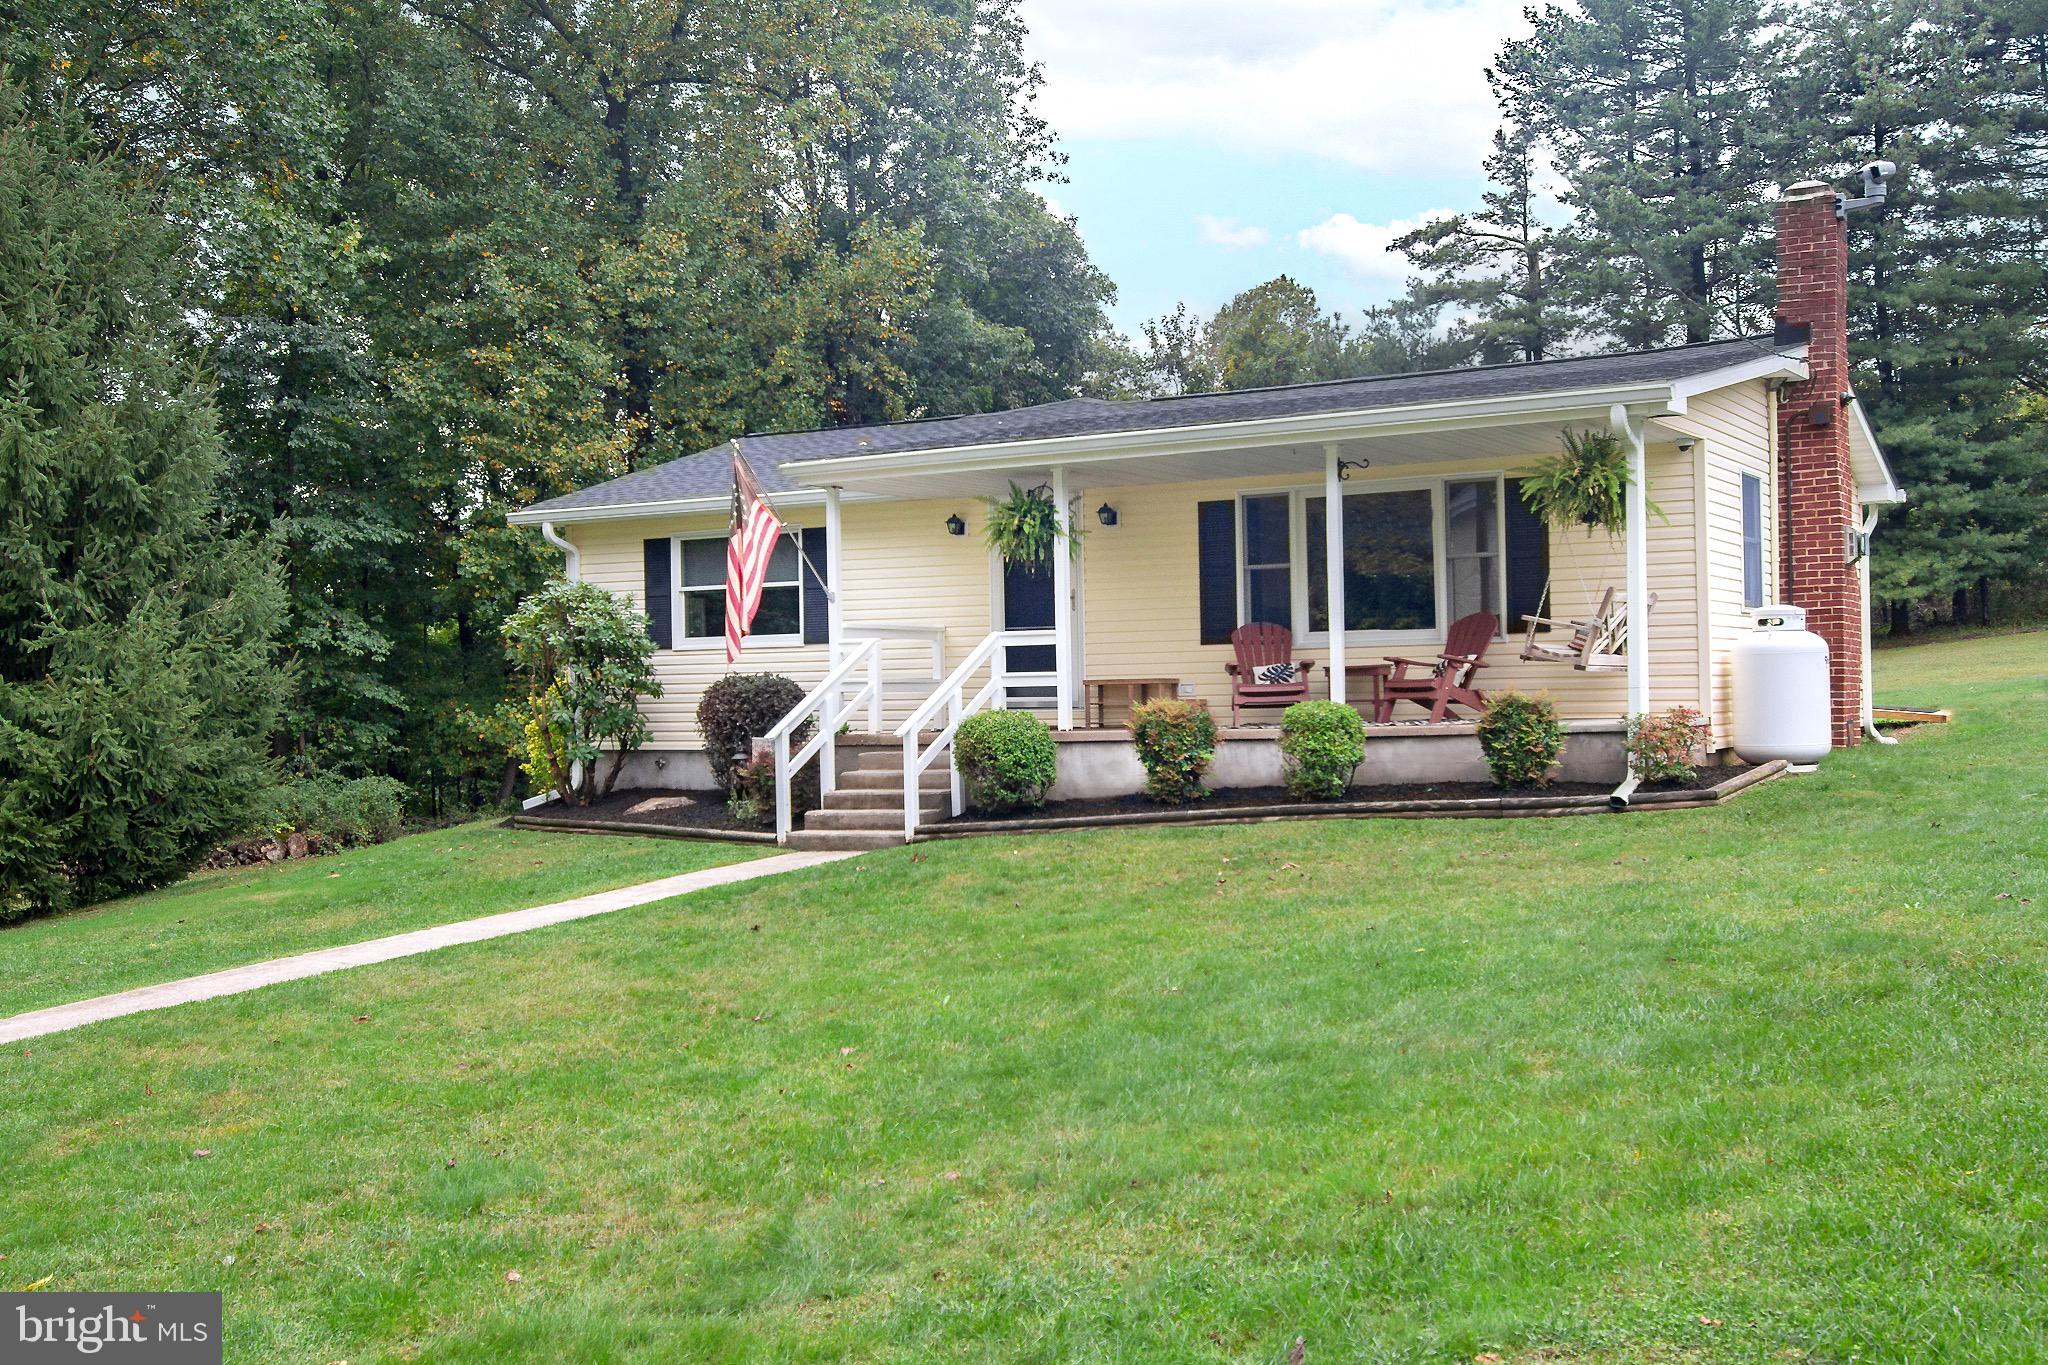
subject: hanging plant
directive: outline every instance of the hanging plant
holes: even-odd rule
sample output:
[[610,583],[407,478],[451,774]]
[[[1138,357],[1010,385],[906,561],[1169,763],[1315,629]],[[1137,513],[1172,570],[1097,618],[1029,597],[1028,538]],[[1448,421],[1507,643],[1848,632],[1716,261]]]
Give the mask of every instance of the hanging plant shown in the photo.
[[[1057,510],[1049,489],[1042,487],[1024,489],[1012,482],[1007,498],[984,498],[987,508],[984,537],[989,548],[1028,572],[1035,573],[1050,563],[1054,547],[1061,535]],[[1078,553],[1078,530],[1068,531],[1069,553]]]
[[[1627,490],[1632,480],[1622,440],[1610,431],[1564,431],[1562,438],[1565,452],[1546,461],[1519,481],[1525,505],[1546,523],[1561,530],[1583,525],[1589,530],[1602,527],[1612,534],[1625,527]],[[1646,502],[1648,510],[1662,517],[1661,510]]]

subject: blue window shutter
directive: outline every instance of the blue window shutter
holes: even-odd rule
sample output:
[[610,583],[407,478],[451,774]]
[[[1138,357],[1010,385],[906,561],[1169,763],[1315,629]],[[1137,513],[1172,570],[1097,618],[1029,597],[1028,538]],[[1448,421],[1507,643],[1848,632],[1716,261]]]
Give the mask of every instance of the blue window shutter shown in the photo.
[[1237,624],[1236,501],[1227,499],[1198,503],[1198,580],[1200,639],[1201,644],[1227,644]]
[[672,583],[672,542],[668,537],[645,539],[644,544],[644,609],[648,618],[648,634],[658,649],[673,648],[672,613],[673,600]]
[[1746,608],[1762,607],[1764,598],[1763,545],[1763,504],[1761,479],[1750,473],[1741,476],[1742,511],[1743,603]]
[[829,642],[829,605],[825,584],[819,575],[825,572],[827,564],[826,535],[825,528],[809,527],[801,530],[801,543],[804,562],[801,569],[803,626],[803,640],[808,644]]
[[1549,535],[1547,526],[1528,506],[1521,495],[1521,480],[1505,480],[1505,540],[1507,591],[1506,630],[1511,633],[1525,629],[1523,617],[1542,614],[1542,601],[1549,574]]

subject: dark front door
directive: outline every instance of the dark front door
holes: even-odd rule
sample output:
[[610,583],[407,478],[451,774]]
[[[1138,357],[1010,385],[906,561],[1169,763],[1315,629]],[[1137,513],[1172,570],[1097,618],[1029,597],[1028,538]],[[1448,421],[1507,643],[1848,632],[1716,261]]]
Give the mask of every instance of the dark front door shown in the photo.
[[[1054,589],[1051,563],[1038,564],[1034,571],[1005,560],[1003,582],[1004,629],[1012,630],[1042,630],[1054,627]],[[1057,665],[1054,645],[1010,647],[1006,652],[1006,669],[1017,672],[1055,672]],[[1049,703],[1057,696],[1051,687],[1025,687],[1009,689],[1012,704],[1027,707]]]

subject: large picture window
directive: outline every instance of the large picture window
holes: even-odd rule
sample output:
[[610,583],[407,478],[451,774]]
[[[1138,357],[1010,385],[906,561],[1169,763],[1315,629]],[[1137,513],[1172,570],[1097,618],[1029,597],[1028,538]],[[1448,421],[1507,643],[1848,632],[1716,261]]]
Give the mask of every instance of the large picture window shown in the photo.
[[[678,579],[678,642],[722,642],[725,630],[725,591],[727,538],[720,536],[679,539],[681,570]],[[801,562],[796,546],[787,535],[779,540],[770,561],[761,602],[748,638],[752,644],[799,643],[803,636]]]
[[[1346,631],[1427,631],[1436,627],[1436,608],[1433,494],[1428,488],[1348,494],[1343,499],[1343,551]],[[1326,499],[1312,496],[1305,501],[1309,631],[1320,633],[1330,629],[1326,564]]]

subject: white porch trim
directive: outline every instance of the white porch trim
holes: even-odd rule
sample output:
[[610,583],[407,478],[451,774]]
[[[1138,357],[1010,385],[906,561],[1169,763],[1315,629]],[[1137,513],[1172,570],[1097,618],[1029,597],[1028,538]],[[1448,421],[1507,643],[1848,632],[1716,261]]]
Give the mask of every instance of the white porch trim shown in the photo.
[[1630,478],[1626,493],[1625,559],[1628,636],[1626,649],[1627,709],[1630,716],[1646,715],[1650,711],[1647,509],[1647,469],[1644,421],[1617,403],[1609,415],[1610,428],[1625,437]]
[[1057,729],[1063,731],[1073,730],[1073,663],[1075,657],[1072,566],[1073,532],[1066,467],[1056,464],[1051,470],[1051,484],[1058,534],[1052,550],[1053,568]]
[[[1329,698],[1340,705],[1346,701],[1346,644],[1347,624],[1343,541],[1344,507],[1341,480],[1341,448],[1336,442],[1324,446],[1325,558],[1326,592],[1329,620]],[[1309,622],[1304,618],[1299,627],[1305,629]]]

